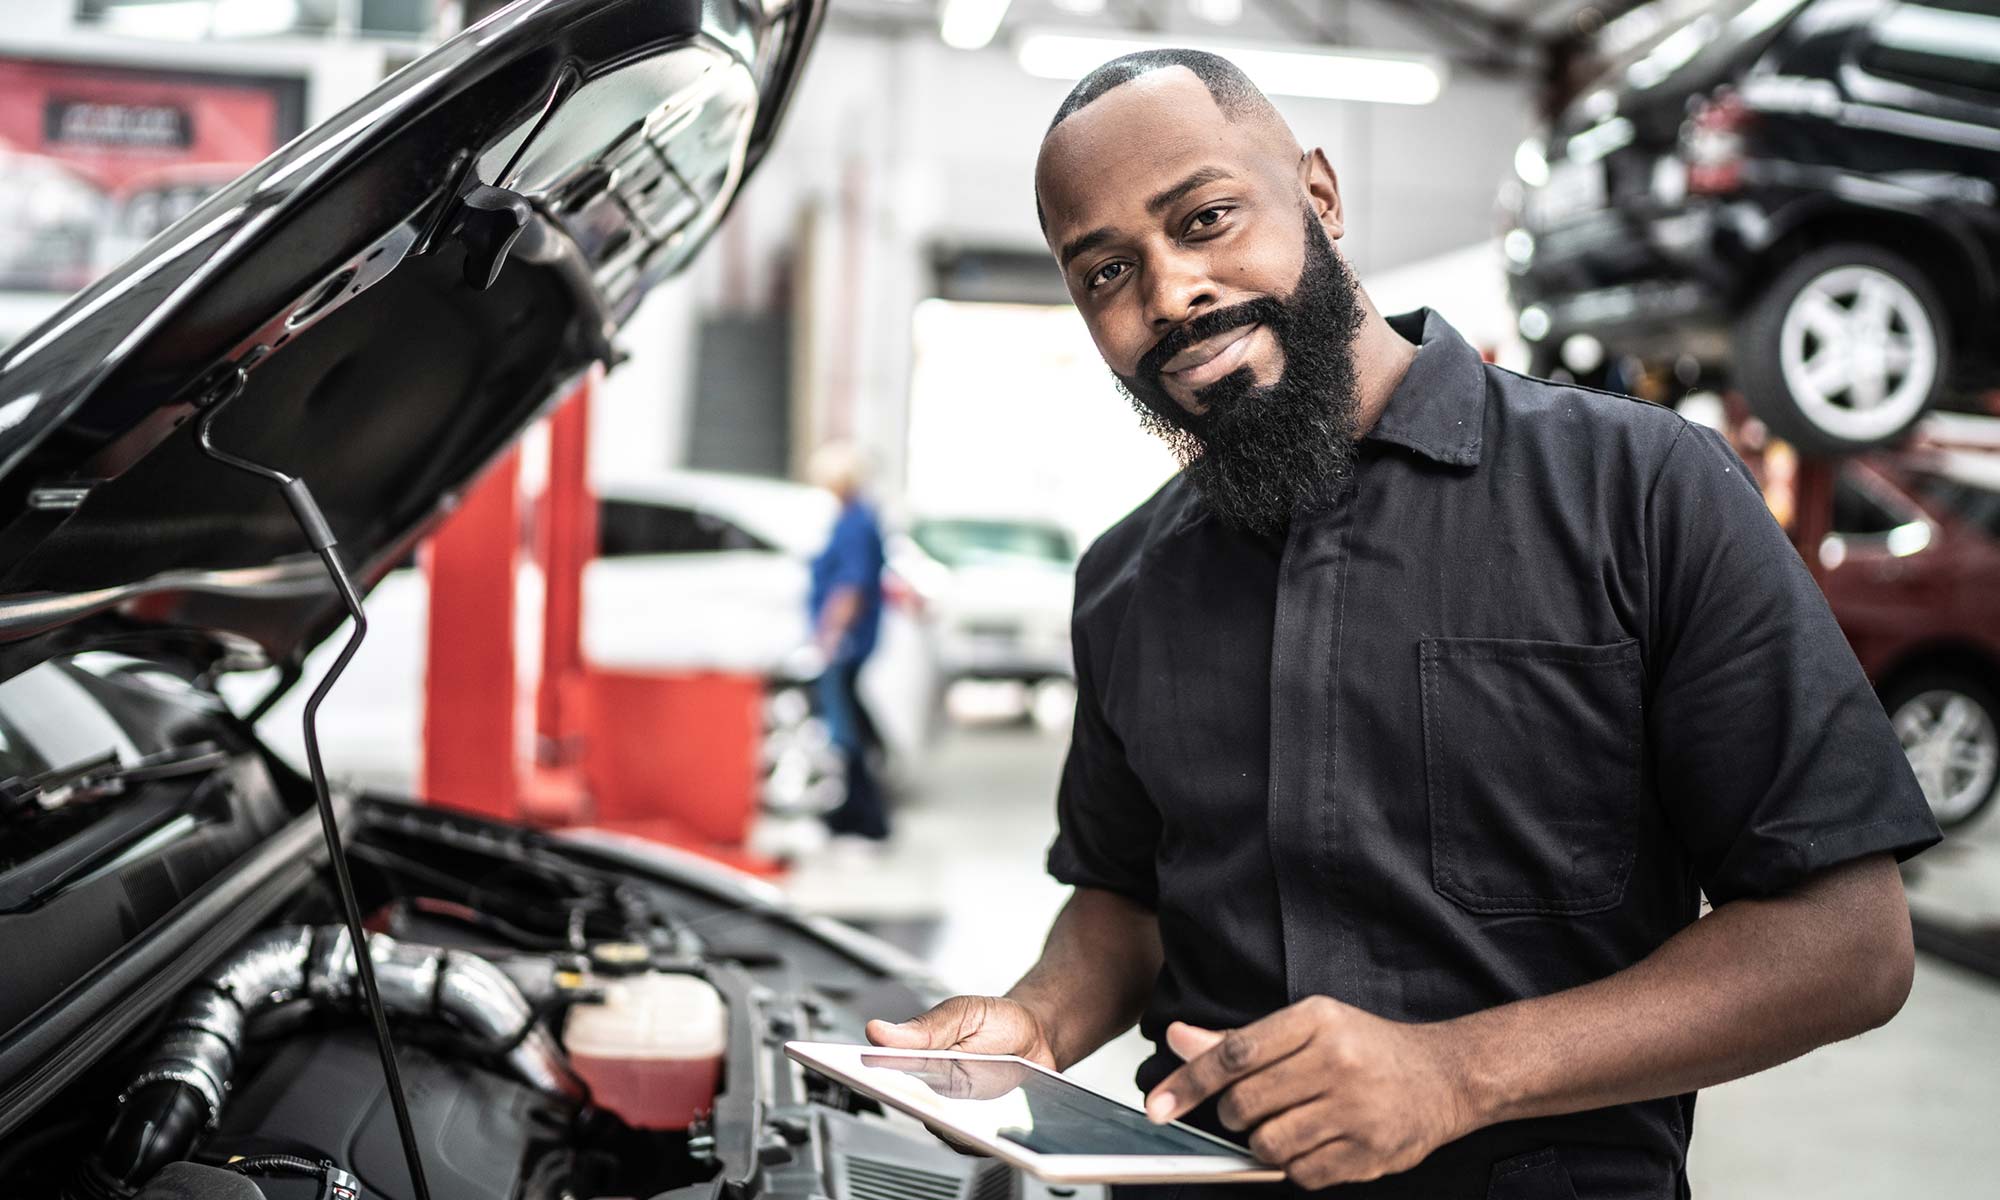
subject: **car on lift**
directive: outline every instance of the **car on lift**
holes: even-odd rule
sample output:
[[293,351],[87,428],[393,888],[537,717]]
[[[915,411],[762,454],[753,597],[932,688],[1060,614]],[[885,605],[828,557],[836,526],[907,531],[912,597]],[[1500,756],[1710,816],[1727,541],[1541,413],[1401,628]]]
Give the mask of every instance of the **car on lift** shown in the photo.
[[1924,444],[1843,461],[1834,482],[1831,529],[1818,548],[1821,586],[1858,659],[1875,685],[1941,828],[1962,827],[1989,808],[2000,791],[2000,623],[1994,619],[2000,588],[2000,453]]
[[818,0],[546,0],[509,6],[444,44],[214,195],[0,356],[0,1132],[0,1194],[10,1199],[416,1200],[415,1156],[435,1200],[756,1199],[918,1195],[944,1200],[1043,1200],[1048,1191],[998,1163],[959,1156],[918,1127],[790,1064],[780,1047],[790,1037],[859,1041],[864,1016],[914,1016],[942,989],[890,946],[788,909],[756,881],[650,844],[497,823],[329,782],[317,751],[295,772],[217,690],[220,677],[303,661],[532,421],[613,353],[610,338],[649,286],[682,268],[706,240],[769,144],[824,10]]
[[1569,340],[1586,334],[1612,353],[1695,367],[1733,381],[1772,430],[1812,454],[1843,454],[1895,441],[1941,400],[1975,406],[2000,373],[2000,161],[2000,15],[1992,5],[1951,0],[1731,0],[1690,7],[1619,59],[1517,154],[1512,223],[1502,242],[1521,334],[1533,346],[1531,373],[1554,371]]

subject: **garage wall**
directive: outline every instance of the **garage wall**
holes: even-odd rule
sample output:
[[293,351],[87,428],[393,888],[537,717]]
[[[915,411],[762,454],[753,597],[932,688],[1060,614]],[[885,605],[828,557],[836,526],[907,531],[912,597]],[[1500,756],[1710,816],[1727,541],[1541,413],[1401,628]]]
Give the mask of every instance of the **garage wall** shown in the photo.
[[[912,311],[931,290],[930,254],[940,243],[1045,253],[1033,214],[1030,176],[1040,136],[1071,84],[1028,77],[1003,46],[972,52],[951,50],[927,32],[893,37],[831,29],[823,35],[785,128],[724,233],[734,248],[707,256],[697,270],[696,303],[711,306],[790,306],[794,317],[795,411],[804,415],[792,441],[801,452],[826,435],[853,436],[870,446],[891,489],[903,480]],[[1421,108],[1274,98],[1305,144],[1324,148],[1342,181],[1353,229],[1343,248],[1364,275],[1489,239],[1496,227],[1494,196],[1510,168],[1514,148],[1532,124],[1528,83],[1455,71],[1438,102]],[[1379,46],[1425,47],[1402,30],[1359,24],[1355,33]]]

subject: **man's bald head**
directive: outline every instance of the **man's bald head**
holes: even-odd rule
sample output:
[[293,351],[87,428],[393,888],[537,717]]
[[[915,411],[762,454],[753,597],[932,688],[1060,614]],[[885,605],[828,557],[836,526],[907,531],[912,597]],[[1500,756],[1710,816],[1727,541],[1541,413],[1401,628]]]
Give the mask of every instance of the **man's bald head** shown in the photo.
[[1181,66],[1191,72],[1203,83],[1217,107],[1232,121],[1276,119],[1278,114],[1265,96],[1237,66],[1219,55],[1191,49],[1169,48],[1132,52],[1104,63],[1078,82],[1053,117],[1047,132],[1052,133],[1056,127],[1112,89],[1157,70]]
[[[1038,221],[1046,233],[1047,221],[1039,178],[1052,141],[1070,120],[1119,88],[1177,68],[1192,75],[1201,87],[1187,87],[1198,105],[1204,89],[1214,111],[1229,125],[1241,125],[1256,140],[1273,147],[1286,147],[1294,158],[1298,154],[1297,142],[1285,121],[1257,86],[1234,64],[1219,55],[1191,49],[1172,48],[1134,52],[1106,62],[1077,83],[1058,110],[1045,133],[1037,169],[1036,209]],[[1173,113],[1161,112],[1161,120],[1173,120]]]

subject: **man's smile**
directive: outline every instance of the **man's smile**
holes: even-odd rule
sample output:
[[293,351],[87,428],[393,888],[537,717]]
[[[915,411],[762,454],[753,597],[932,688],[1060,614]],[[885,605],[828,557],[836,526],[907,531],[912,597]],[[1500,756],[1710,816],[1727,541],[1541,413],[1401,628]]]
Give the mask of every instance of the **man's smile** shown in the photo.
[[1243,364],[1249,352],[1251,344],[1250,335],[1260,326],[1251,323],[1226,331],[1188,348],[1173,356],[1162,368],[1162,377],[1192,390],[1201,388],[1227,376]]

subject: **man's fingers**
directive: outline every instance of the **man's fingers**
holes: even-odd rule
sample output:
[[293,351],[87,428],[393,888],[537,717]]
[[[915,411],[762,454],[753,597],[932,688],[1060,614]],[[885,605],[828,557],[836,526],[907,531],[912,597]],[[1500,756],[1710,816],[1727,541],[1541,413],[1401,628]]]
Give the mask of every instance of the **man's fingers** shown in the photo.
[[1172,1022],[1166,1032],[1166,1040],[1170,1049],[1184,1061],[1190,1061],[1211,1049],[1224,1038],[1224,1033],[1183,1022]]
[[1294,1185],[1307,1190],[1318,1190],[1338,1183],[1355,1182],[1378,1177],[1383,1173],[1373,1165],[1371,1155],[1361,1143],[1350,1139],[1340,1138],[1325,1143],[1287,1163],[1286,1174]]
[[926,1127],[941,1141],[960,1155],[985,1157],[989,1156],[988,1151],[962,1140],[944,1127],[927,1123]]
[[1327,1091],[1328,1081],[1311,1070],[1299,1069],[1296,1052],[1241,1078],[1222,1092],[1216,1113],[1225,1127],[1235,1131],[1249,1130],[1273,1115],[1307,1102]]
[[875,1044],[906,1049],[952,1049],[977,1032],[984,1022],[988,1000],[983,997],[962,997],[949,998],[917,1016],[900,1023],[871,1020],[865,1025],[865,1033]]
[[1258,1159],[1276,1165],[1285,1165],[1342,1136],[1345,1131],[1339,1122],[1340,1114],[1332,1103],[1312,1102],[1287,1109],[1256,1126],[1249,1139],[1249,1146]]
[[1147,1096],[1146,1113],[1156,1124],[1175,1119],[1241,1077],[1296,1050],[1311,1038],[1315,1027],[1310,1017],[1295,1005],[1242,1028],[1226,1032],[1218,1042],[1167,1077]]
[[876,1019],[867,1021],[864,1033],[872,1044],[886,1047],[912,1049],[934,1049],[927,1023],[920,1017],[907,1022],[898,1024]]

